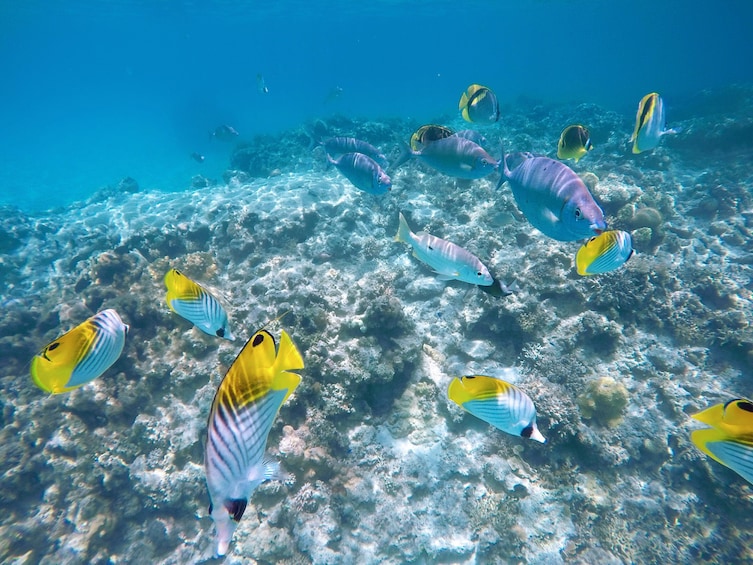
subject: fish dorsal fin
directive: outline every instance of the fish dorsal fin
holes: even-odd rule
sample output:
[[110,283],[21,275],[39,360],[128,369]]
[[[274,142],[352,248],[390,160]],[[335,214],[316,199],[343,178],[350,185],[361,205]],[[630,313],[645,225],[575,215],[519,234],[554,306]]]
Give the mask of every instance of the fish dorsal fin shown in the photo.
[[718,404],[691,416],[695,419],[712,427],[718,427],[723,420],[724,416],[724,404]]
[[233,499],[225,501],[224,505],[226,509],[234,521],[237,523],[241,520],[247,506],[247,499]]

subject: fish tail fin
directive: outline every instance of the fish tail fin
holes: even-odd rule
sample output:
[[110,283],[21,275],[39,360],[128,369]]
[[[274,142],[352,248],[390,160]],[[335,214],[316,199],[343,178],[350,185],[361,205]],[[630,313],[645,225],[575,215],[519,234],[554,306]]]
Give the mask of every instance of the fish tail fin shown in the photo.
[[394,239],[397,242],[407,243],[410,242],[411,231],[404,216],[403,216],[402,212],[399,212],[399,227]]
[[[501,169],[500,172],[500,178],[496,186],[498,190],[502,185],[508,178],[510,176],[511,172],[507,164],[507,159],[508,155],[505,154],[502,148],[502,156],[500,160]],[[498,165],[498,169],[500,168]]]
[[414,154],[412,150],[409,145],[402,141],[401,146],[401,152],[394,162],[389,166],[388,171],[389,172],[393,171],[404,164],[412,158]]

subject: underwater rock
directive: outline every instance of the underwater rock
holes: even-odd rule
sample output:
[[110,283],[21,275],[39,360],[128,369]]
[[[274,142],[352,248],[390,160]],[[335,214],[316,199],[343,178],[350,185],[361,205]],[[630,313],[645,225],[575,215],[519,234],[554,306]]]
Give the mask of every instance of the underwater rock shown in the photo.
[[628,403],[628,393],[626,388],[612,377],[604,376],[588,383],[586,391],[578,397],[578,404],[582,417],[595,420],[599,424],[609,427],[617,426]]
[[131,177],[125,177],[118,183],[117,188],[117,192],[130,193],[136,193],[140,191],[139,185],[137,181]]

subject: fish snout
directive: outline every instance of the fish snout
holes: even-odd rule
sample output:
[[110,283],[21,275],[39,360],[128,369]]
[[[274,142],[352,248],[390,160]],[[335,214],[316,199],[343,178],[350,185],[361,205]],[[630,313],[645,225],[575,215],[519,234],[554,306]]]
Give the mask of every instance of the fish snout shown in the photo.
[[597,235],[601,234],[602,232],[606,231],[607,227],[606,221],[602,220],[597,220],[590,225],[591,230]]

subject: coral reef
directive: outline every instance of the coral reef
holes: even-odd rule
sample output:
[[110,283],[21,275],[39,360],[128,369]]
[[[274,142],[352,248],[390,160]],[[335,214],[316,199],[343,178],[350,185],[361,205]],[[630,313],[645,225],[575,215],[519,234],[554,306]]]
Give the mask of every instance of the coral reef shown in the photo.
[[[460,183],[411,162],[392,173],[393,192],[380,198],[360,192],[324,165],[315,143],[326,135],[352,134],[389,150],[419,124],[398,121],[366,122],[338,117],[239,148],[226,185],[196,185],[180,195],[144,190],[103,191],[78,207],[31,216],[0,208],[1,341],[6,355],[0,370],[0,495],[6,507],[0,523],[0,561],[12,563],[189,563],[211,561],[214,535],[202,469],[204,428],[215,388],[247,337],[262,326],[289,331],[306,360],[301,384],[281,410],[270,433],[269,454],[279,459],[291,480],[266,482],[255,492],[236,533],[225,563],[504,563],[739,562],[749,560],[753,515],[748,509],[751,486],[700,454],[688,440],[689,414],[732,396],[750,396],[749,369],[753,353],[751,315],[753,174],[744,159],[713,170],[680,135],[639,159],[628,155],[626,118],[593,106],[532,106],[524,113],[507,112],[502,131],[505,149],[553,154],[562,124],[583,120],[593,132],[595,148],[574,167],[588,179],[614,227],[632,230],[638,253],[621,269],[604,275],[579,278],[573,264],[578,245],[548,240],[522,218],[507,187],[495,188],[497,177]],[[131,327],[122,357],[103,376],[69,394],[48,397],[32,385],[27,365],[40,346],[101,308],[115,308]],[[546,445],[505,435],[458,409],[445,397],[452,376],[487,373],[513,382],[533,398]],[[509,297],[491,296],[466,283],[440,281],[394,239],[399,211],[407,212],[415,226],[463,245],[484,260],[496,278],[517,288]],[[222,295],[239,339],[232,343],[203,334],[166,309],[162,276],[176,266]]]

